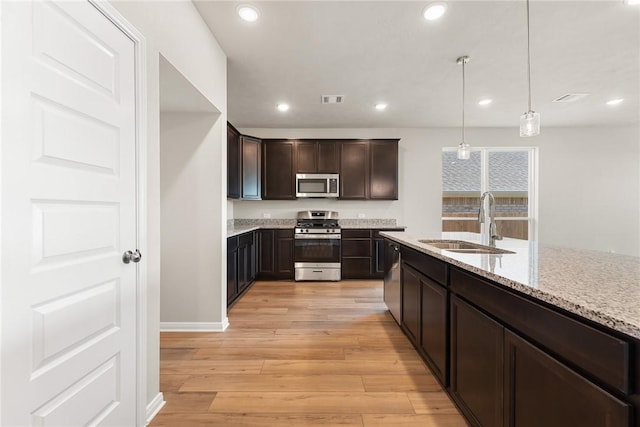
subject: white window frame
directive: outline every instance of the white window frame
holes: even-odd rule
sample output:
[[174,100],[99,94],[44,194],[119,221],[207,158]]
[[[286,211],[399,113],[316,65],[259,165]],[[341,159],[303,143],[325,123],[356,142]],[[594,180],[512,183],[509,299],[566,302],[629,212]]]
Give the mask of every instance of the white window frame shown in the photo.
[[[488,152],[502,152],[525,151],[528,153],[529,170],[528,185],[528,212],[527,217],[497,217],[498,220],[528,220],[528,240],[538,241],[538,235],[538,147],[472,147],[471,152],[481,152],[481,184],[480,195],[487,191],[489,177],[488,156]],[[462,217],[448,217],[442,216],[441,221],[449,220],[462,221],[460,220],[476,221],[476,218]],[[458,148],[452,147],[443,147],[442,152],[456,152]]]

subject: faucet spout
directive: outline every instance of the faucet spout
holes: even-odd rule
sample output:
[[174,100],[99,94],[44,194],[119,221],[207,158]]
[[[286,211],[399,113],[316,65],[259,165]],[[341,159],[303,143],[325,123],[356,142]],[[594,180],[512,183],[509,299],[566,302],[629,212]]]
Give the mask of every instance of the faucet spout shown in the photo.
[[[482,235],[483,244],[488,241],[489,246],[495,246],[495,240],[502,240],[502,236],[498,235],[497,230],[497,225],[495,221],[495,198],[491,192],[484,192],[481,197],[480,202],[480,206],[478,216],[478,222],[485,225],[484,231]],[[488,228],[487,223],[485,209],[485,197],[489,199]]]

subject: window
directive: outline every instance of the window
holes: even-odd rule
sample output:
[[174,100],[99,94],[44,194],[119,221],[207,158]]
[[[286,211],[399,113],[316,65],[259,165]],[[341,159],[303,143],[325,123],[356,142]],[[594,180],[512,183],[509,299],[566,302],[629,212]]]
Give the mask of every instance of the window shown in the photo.
[[469,160],[458,160],[455,148],[444,148],[442,155],[442,230],[446,232],[480,232],[478,217],[481,195],[488,190],[494,195],[496,202],[496,220],[498,231],[501,236],[529,240],[537,240],[536,225],[537,221],[536,194],[537,181],[536,162],[537,152],[535,148],[473,148]]

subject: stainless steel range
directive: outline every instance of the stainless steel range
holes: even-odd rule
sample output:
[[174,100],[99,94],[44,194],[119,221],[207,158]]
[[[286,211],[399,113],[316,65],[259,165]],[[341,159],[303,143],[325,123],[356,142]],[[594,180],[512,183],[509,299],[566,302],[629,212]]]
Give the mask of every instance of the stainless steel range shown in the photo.
[[294,257],[295,281],[339,281],[341,277],[341,232],[338,222],[338,212],[326,211],[298,211],[294,240]]

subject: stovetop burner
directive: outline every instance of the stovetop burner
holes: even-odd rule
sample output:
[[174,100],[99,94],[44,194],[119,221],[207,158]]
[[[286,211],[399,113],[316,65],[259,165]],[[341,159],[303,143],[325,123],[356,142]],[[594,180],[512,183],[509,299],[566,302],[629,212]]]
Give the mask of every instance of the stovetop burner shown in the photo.
[[307,228],[311,229],[318,228],[322,229],[329,228],[340,228],[338,221],[338,216],[337,212],[329,211],[299,211],[297,217],[298,221],[297,222],[296,227],[301,228]]

